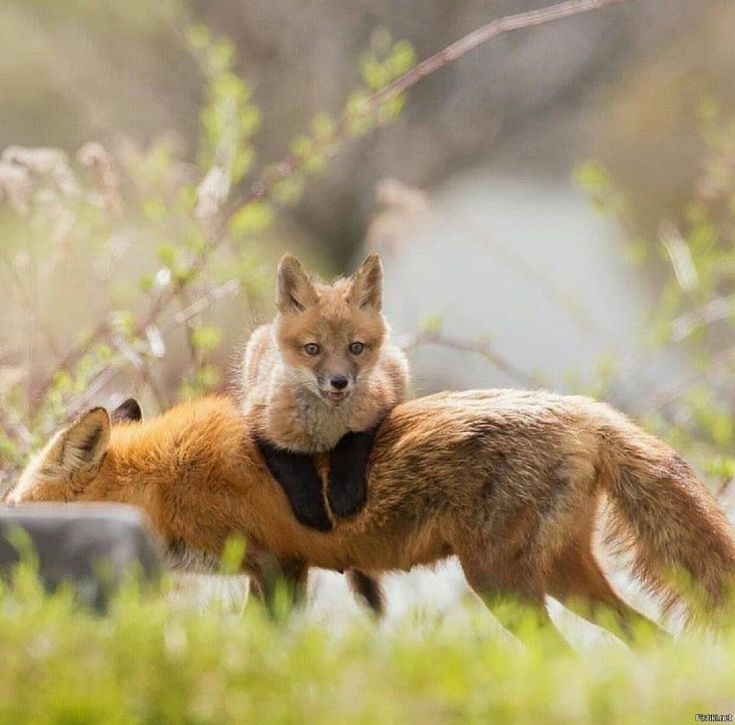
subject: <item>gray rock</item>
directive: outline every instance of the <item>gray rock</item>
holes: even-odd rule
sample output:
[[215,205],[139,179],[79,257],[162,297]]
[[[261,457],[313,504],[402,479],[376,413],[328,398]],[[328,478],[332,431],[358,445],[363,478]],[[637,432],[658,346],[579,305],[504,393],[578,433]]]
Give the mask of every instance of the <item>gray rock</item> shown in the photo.
[[80,601],[99,611],[104,611],[111,596],[129,575],[135,575],[145,582],[153,583],[158,580],[162,569],[160,550],[138,511],[130,506],[99,504],[35,504],[12,507],[0,505],[0,576],[7,579],[22,557],[27,543],[31,544],[31,554],[37,557],[40,577],[47,591],[53,591],[65,582],[73,586]]

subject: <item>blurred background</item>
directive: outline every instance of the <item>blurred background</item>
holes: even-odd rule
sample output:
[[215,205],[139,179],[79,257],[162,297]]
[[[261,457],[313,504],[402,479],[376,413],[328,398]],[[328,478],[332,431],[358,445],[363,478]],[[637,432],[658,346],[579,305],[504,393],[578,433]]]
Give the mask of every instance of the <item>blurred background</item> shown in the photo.
[[417,395],[445,388],[516,386],[589,393],[611,401],[688,454],[722,498],[728,497],[733,470],[733,324],[735,320],[735,5],[725,0],[645,0],[500,37],[452,63],[367,116],[359,114],[364,100],[419,61],[495,17],[553,4],[539,0],[261,1],[5,0],[0,9],[0,280],[0,489],[12,480],[30,452],[63,422],[92,404],[112,406],[130,394],[139,397],[148,416],[184,397],[229,389],[238,352],[253,326],[272,316],[275,263],[284,250],[294,252],[325,278],[351,272],[369,250],[383,254],[386,308],[395,335],[411,354]]

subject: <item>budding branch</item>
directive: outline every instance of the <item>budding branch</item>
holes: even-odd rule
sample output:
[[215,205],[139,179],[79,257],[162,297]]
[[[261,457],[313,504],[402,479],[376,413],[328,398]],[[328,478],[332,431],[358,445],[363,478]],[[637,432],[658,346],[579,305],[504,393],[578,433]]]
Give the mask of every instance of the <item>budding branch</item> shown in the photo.
[[[472,50],[499,36],[522,29],[543,25],[610,6],[622,4],[633,0],[568,0],[548,7],[498,18],[471,32],[418,64],[369,97],[355,110],[345,113],[337,122],[331,132],[317,139],[309,154],[294,153],[264,171],[242,196],[236,197],[222,209],[219,218],[210,231],[208,242],[192,261],[189,274],[159,292],[135,327],[135,334],[143,336],[145,332],[206,266],[211,253],[226,239],[228,222],[243,208],[266,197],[276,183],[291,176],[300,170],[312,154],[326,151],[345,140],[354,121],[371,116],[385,103],[405,92],[423,79],[448,65]],[[61,362],[62,369],[71,370],[81,358],[91,350],[93,345],[110,333],[109,321],[102,321],[84,343],[67,354]],[[39,388],[41,393],[46,392],[51,384],[51,378]],[[483,355],[490,353],[483,347]]]

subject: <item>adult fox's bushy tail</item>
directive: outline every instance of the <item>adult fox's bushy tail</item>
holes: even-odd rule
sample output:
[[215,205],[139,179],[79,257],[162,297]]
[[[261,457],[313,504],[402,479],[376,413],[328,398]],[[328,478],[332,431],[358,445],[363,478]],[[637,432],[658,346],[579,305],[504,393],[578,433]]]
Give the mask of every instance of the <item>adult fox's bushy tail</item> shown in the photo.
[[687,603],[689,620],[705,615],[710,622],[730,599],[735,578],[735,537],[724,513],[716,500],[699,480],[690,466],[667,445],[640,430],[621,415],[608,408],[609,420],[599,428],[601,436],[600,482],[609,500],[611,511],[607,540],[618,550],[627,550],[633,554],[633,572],[662,603],[665,613],[681,602]]

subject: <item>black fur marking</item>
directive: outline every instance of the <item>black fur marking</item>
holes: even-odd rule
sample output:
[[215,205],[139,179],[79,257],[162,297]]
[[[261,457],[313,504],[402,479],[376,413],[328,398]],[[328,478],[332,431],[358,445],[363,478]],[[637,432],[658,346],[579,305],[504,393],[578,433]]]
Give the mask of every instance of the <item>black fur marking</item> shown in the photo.
[[305,310],[305,306],[295,297],[292,295],[290,295],[290,301],[292,305],[297,311],[302,312]]
[[79,448],[80,451],[84,453],[86,459],[90,459],[95,451],[101,438],[103,430],[101,426],[97,426],[93,432],[88,437]]
[[270,472],[283,489],[289,501],[296,519],[304,525],[322,531],[328,531],[333,528],[325,506],[321,479],[310,456],[300,453],[293,453],[277,448],[267,441],[260,439],[257,442]]
[[142,420],[142,411],[138,401],[133,398],[129,398],[122,403],[111,413],[110,418],[113,424],[126,421],[130,421],[137,422]]
[[349,580],[350,585],[354,593],[361,597],[377,617],[382,617],[385,613],[385,603],[383,590],[380,582],[371,576],[358,570],[349,570],[347,575]]
[[169,554],[176,557],[180,557],[184,555],[187,549],[187,544],[183,539],[179,538],[173,538],[168,544],[167,550]]
[[342,437],[330,454],[330,464],[327,489],[327,497],[332,513],[339,518],[346,518],[359,512],[365,503],[367,493],[366,472],[369,457],[377,429],[376,427],[368,431],[360,432],[349,432]]

